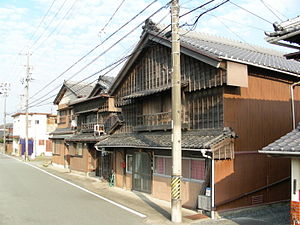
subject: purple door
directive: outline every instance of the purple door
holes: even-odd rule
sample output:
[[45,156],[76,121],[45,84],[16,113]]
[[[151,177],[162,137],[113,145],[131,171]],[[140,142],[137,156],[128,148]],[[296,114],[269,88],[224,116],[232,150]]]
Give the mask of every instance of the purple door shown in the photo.
[[[33,140],[30,140],[29,138],[28,143],[28,155],[32,155],[33,151]],[[20,143],[22,146],[22,150],[21,152],[23,156],[25,153],[25,139],[20,139]]]

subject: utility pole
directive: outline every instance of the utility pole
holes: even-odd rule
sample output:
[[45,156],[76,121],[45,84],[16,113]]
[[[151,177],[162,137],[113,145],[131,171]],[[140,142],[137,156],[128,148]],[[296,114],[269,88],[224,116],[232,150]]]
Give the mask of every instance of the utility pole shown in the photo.
[[3,114],[4,118],[3,120],[4,122],[4,129],[3,136],[4,134],[3,138],[4,150],[3,154],[4,153],[5,155],[6,151],[6,99],[7,95],[8,94],[4,93],[4,116]]
[[3,135],[4,135],[3,138],[4,152],[3,152],[5,155],[6,151],[6,98],[8,97],[8,93],[10,90],[10,83],[0,83],[0,93],[3,94],[4,100],[4,108],[3,123],[4,123],[3,128],[4,128]]
[[26,116],[25,129],[25,161],[27,161],[29,160],[28,155],[29,144],[28,141],[28,107],[29,89],[29,81],[31,80],[30,76],[30,72],[29,59],[30,55],[29,51],[26,55],[27,57],[26,70],[25,87],[25,96],[26,100],[25,109]]
[[181,140],[181,85],[180,62],[180,49],[179,26],[179,0],[172,0],[171,9],[172,49],[172,167],[171,190],[171,218],[172,222],[181,223],[182,219],[181,187],[182,169],[181,170],[182,165]]

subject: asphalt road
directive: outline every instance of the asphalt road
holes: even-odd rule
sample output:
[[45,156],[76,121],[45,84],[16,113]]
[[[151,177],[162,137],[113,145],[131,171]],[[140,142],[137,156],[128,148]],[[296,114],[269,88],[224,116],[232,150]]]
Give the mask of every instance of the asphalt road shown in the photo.
[[0,154],[0,225],[70,225],[95,225],[99,224],[104,225],[119,225],[124,224],[137,225],[144,224],[143,218],[124,209],[112,204],[51,176],[40,171],[24,163]]

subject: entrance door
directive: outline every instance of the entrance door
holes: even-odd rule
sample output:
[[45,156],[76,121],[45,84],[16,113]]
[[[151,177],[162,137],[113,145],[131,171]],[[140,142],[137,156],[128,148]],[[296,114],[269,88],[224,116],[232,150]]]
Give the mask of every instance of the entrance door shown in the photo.
[[152,182],[151,161],[149,156],[147,153],[143,152],[138,152],[133,154],[133,173],[132,184],[133,190],[141,191],[142,192],[151,193],[152,183]]
[[113,152],[102,152],[101,163],[101,174],[104,179],[109,180],[110,176],[112,175],[113,165]]
[[[21,149],[21,154],[24,155],[25,155],[26,144],[26,140],[24,139],[20,139]],[[28,140],[28,155],[31,156],[33,152],[33,140],[29,139]]]

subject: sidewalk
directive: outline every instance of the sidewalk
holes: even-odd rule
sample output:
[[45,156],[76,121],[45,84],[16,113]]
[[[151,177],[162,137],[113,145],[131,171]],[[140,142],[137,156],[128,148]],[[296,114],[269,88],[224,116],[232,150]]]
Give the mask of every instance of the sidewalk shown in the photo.
[[[43,169],[50,173],[69,181],[86,189],[118,203],[132,209],[144,214],[147,216],[145,222],[149,224],[174,224],[170,220],[170,202],[165,201],[154,198],[148,194],[133,191],[129,191],[121,188],[115,187],[109,187],[108,183],[100,181],[99,179],[85,176],[79,175],[75,173],[70,173],[68,169],[56,167],[49,164],[48,166],[47,159],[43,160],[39,159],[30,161],[30,163]],[[195,211],[182,208],[183,220],[183,224],[210,224],[209,221],[212,222],[210,218],[203,215],[199,214]],[[213,222],[220,222],[216,224],[223,224],[218,220]],[[186,218],[186,216],[191,216],[191,219]]]
[[[116,187],[109,187],[108,183],[100,181],[99,179],[85,176],[74,173],[70,173],[68,169],[61,168],[53,166],[49,163],[50,158],[40,158],[29,162],[32,164],[48,172],[86,189],[101,196],[141,213],[147,216],[144,223],[153,224],[160,224],[164,225],[173,224],[170,220],[170,202],[165,201],[154,198],[151,195],[139,192],[131,191]],[[282,205],[269,205],[247,210],[243,210],[224,213],[223,218],[213,220],[192,210],[182,208],[183,220],[182,224],[205,225],[268,225],[266,224],[278,225],[289,224],[288,211],[289,213],[288,205]]]

